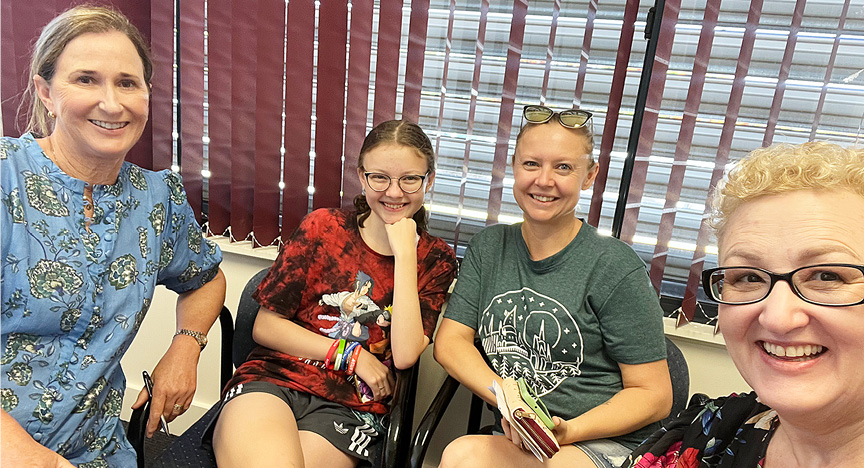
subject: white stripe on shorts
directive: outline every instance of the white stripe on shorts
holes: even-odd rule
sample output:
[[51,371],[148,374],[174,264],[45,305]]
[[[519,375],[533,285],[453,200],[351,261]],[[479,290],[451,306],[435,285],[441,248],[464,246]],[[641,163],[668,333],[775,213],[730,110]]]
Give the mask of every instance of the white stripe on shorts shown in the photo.
[[378,434],[369,424],[365,424],[362,426],[356,427],[351,439],[352,441],[348,449],[364,457],[368,457],[367,445],[372,441],[372,437]]

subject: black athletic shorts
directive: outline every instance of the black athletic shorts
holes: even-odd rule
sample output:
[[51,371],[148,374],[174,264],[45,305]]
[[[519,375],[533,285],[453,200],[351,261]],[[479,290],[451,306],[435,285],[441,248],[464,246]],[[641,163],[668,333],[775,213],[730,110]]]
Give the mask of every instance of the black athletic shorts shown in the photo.
[[379,461],[386,434],[386,415],[381,415],[357,411],[314,395],[262,381],[255,381],[235,386],[229,390],[220,404],[219,410],[214,414],[205,431],[202,442],[206,446],[211,445],[214,427],[224,405],[232,399],[242,394],[257,392],[272,394],[280,398],[293,410],[299,430],[313,432],[323,437],[335,447],[350,456],[361,460],[361,466]]

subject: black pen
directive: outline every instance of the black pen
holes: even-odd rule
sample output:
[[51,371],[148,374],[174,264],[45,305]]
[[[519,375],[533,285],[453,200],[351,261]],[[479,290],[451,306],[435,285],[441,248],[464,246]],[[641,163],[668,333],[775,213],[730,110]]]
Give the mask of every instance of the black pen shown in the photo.
[[[148,372],[146,370],[141,372],[142,374],[145,386],[148,392],[148,400],[152,402],[153,394],[153,382]],[[166,435],[171,435],[169,431],[168,426],[163,414],[160,414],[160,418],[161,426]],[[152,405],[151,408],[152,411]]]

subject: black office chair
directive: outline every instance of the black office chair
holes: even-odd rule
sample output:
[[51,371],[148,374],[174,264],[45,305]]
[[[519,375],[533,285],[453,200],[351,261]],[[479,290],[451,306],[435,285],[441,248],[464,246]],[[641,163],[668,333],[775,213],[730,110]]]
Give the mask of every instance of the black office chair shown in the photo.
[[[132,411],[127,429],[127,437],[137,454],[137,468],[145,468],[148,457],[145,449],[146,431],[146,426],[150,410],[150,401],[144,405]],[[223,306],[219,316],[219,321],[221,329],[221,336],[220,381],[223,388],[233,373],[231,357],[232,343],[234,339],[234,328],[233,319],[229,309]],[[154,437],[169,437],[173,439],[177,437],[157,433]],[[151,454],[150,459],[155,458]]]
[[[388,436],[382,453],[378,455],[372,466],[392,468],[403,466],[410,447],[410,434],[414,411],[414,397],[416,393],[418,365],[397,373],[396,386],[392,398]],[[223,361],[222,389],[233,373],[230,365],[238,366],[243,363],[250,352],[256,345],[252,337],[252,328],[260,306],[251,296],[270,268],[261,271],[251,278],[244,288],[239,302],[236,321],[236,329],[232,328],[233,339],[227,342],[223,339],[222,357]],[[181,467],[198,468],[217,467],[212,449],[202,447],[200,442],[207,425],[217,410],[219,402],[179,437],[175,437],[173,441],[155,461],[146,466],[156,468],[177,468]],[[140,442],[132,442],[132,431],[128,436],[139,454],[139,468],[144,468],[143,459],[143,437],[139,437]],[[143,428],[146,424],[147,414],[141,410],[143,421],[136,424]],[[229,373],[225,374],[225,362],[227,358]],[[130,420],[130,428],[135,417]]]
[[[441,420],[453,396],[460,385],[458,381],[451,376],[447,376],[440,389],[420,423],[414,436],[409,454],[408,467],[413,468],[421,468],[433,434]],[[673,390],[673,403],[670,416],[662,420],[660,424],[665,424],[681,411],[686,408],[689,391],[689,372],[687,363],[681,351],[670,339],[666,338],[667,354],[667,362],[669,367]],[[481,429],[480,424],[484,403],[482,399],[473,394],[469,413],[467,434],[475,434],[487,432],[491,427]],[[700,401],[695,394],[694,401]]]

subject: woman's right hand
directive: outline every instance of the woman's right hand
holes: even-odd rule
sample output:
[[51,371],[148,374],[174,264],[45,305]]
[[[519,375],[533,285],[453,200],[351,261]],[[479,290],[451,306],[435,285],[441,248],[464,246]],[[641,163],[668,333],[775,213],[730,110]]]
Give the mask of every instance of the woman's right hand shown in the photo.
[[521,437],[516,430],[511,427],[506,418],[502,417],[501,422],[505,438],[506,437],[515,445],[521,450],[525,450]]
[[385,230],[387,234],[389,244],[393,254],[397,259],[411,253],[416,253],[417,245],[419,240],[416,223],[412,218],[403,218],[392,224],[385,224]]
[[359,355],[355,369],[355,375],[368,385],[373,393],[373,400],[380,401],[392,394],[395,382],[389,368],[378,360],[375,356],[363,348]]

